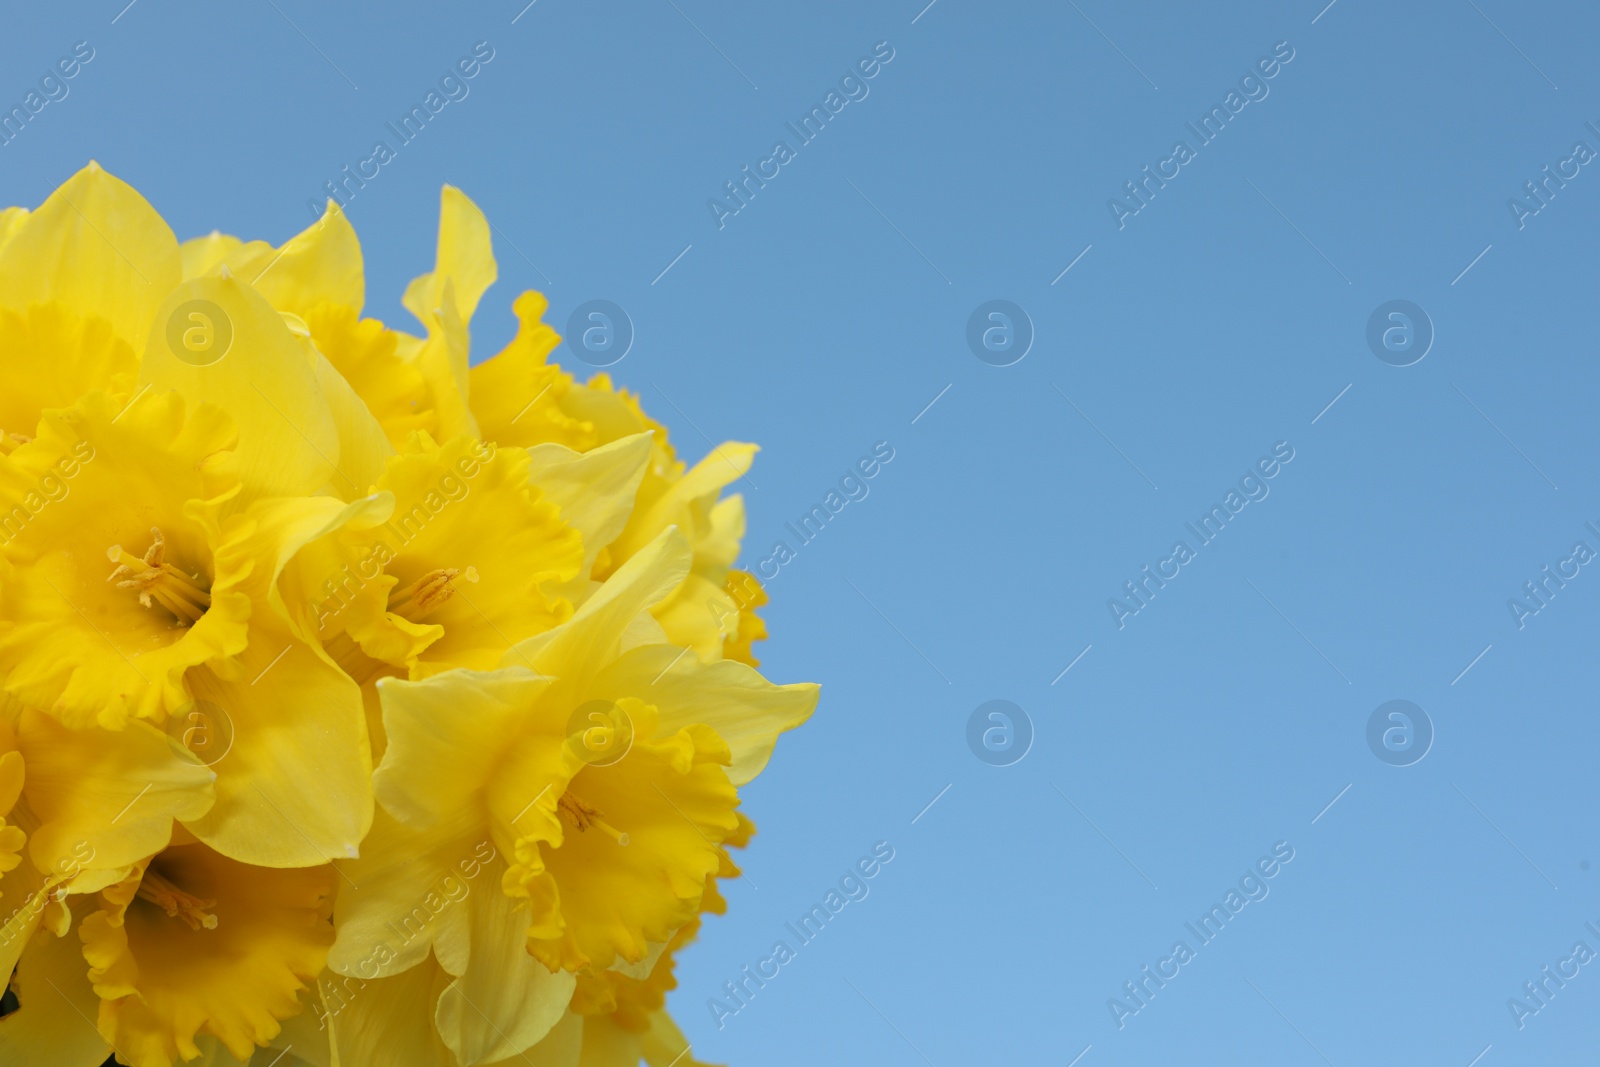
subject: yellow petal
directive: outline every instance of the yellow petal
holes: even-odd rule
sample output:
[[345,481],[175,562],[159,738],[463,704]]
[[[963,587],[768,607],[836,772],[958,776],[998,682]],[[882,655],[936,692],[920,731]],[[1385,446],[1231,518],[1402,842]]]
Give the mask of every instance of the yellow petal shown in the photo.
[[440,993],[452,978],[431,958],[408,970],[390,977],[344,980],[326,977],[321,981],[326,1017],[335,1052],[335,1062],[342,1067],[451,1067],[451,1055],[432,1024]]
[[760,662],[754,655],[752,646],[755,641],[764,640],[768,636],[766,626],[755,610],[770,602],[766,592],[754,575],[748,572],[730,569],[723,588],[733,606],[738,610],[738,621],[734,631],[725,635],[723,657],[745,663],[752,667],[760,667]]
[[22,753],[18,750],[11,750],[0,754],[0,816],[8,814],[21,794],[26,778],[26,768]]
[[252,285],[277,309],[304,317],[321,303],[332,303],[360,312],[365,300],[364,264],[359,241],[342,208],[331,198],[321,219],[277,249],[258,247],[246,250],[249,254],[230,258],[229,265],[238,276]]
[[[145,353],[140,379],[160,389],[174,389],[191,401],[212,403],[229,412],[239,428],[238,471],[245,488],[238,505],[263,497],[312,494],[324,486],[345,500],[365,492],[340,465],[340,437],[306,346],[292,335],[280,314],[244,281],[231,277],[208,277],[183,283],[163,304]],[[196,323],[195,342],[185,342],[186,332],[168,330],[167,321],[175,318]]]
[[213,704],[230,721],[233,741],[226,755],[214,765],[216,804],[204,816],[183,823],[197,838],[232,859],[268,867],[305,867],[355,855],[372,821],[371,762],[360,692],[354,682],[285,632],[252,640],[239,679],[227,680],[206,669],[191,671],[188,680],[196,698]]
[[79,940],[73,933],[63,938],[42,932],[31,939],[17,966],[13,987],[19,1002],[18,1010],[0,1019],[0,1061],[11,1067],[100,1067],[112,1050],[93,1024],[100,1003],[87,977]]
[[12,238],[31,213],[28,208],[17,206],[0,209],[0,247]]
[[311,1001],[307,1010],[283,1020],[279,1034],[257,1050],[250,1062],[250,1067],[333,1067],[328,1028],[323,1016],[324,1010],[316,987],[314,987],[300,999]]
[[[576,389],[571,376],[547,359],[561,339],[554,329],[541,321],[548,302],[539,292],[526,291],[513,302],[513,310],[519,321],[518,333],[501,352],[470,369],[470,404],[485,438],[504,445],[560,444],[583,453],[603,440],[595,423],[565,411],[569,395]],[[645,428],[632,426],[603,439],[611,440]]]
[[578,452],[559,444],[542,444],[529,449],[531,481],[561,510],[562,519],[580,532],[586,552],[580,575],[585,578],[592,572],[598,552],[617,538],[626,523],[650,458],[652,438],[648,433],[638,433],[586,452]]
[[340,374],[381,425],[391,444],[398,448],[417,430],[439,438],[439,419],[428,382],[415,359],[400,354],[401,341],[417,341],[387,327],[379,320],[361,318],[353,308],[324,302],[303,315],[317,348]]
[[682,582],[690,564],[689,546],[672,527],[631,558],[580,607],[572,618],[557,628],[519,643],[506,653],[503,664],[527,663],[542,671],[559,674],[562,684],[580,689],[598,668],[617,654],[629,623],[638,615],[658,603]]
[[25,710],[17,724],[18,742],[27,759],[28,780],[25,788],[29,809],[40,823],[30,836],[29,854],[37,868],[64,879],[86,869],[106,870],[127,867],[163,849],[171,841],[174,819],[198,819],[213,803],[212,773],[167,734],[149,724],[135,721],[116,731],[95,727],[73,731],[45,714]]
[[339,461],[342,484],[337,488],[340,495],[353,499],[365,492],[377,479],[396,450],[382,425],[349,383],[323,354],[313,348],[310,354],[317,379],[338,433]]
[[[465,1067],[502,1060],[524,1053],[546,1037],[564,1017],[576,981],[569,974],[553,973],[526,953],[521,940],[526,920],[505,896],[496,892],[475,892],[465,900],[471,926],[470,960],[465,973],[454,980],[440,996],[434,1017],[441,1037]],[[505,867],[502,859],[487,865],[484,877],[498,880]]]
[[429,829],[415,829],[399,822],[380,808],[375,814],[371,832],[362,843],[360,858],[340,861],[338,867],[347,879],[336,905],[335,922],[338,935],[329,957],[329,969],[359,979],[384,978],[418,966],[428,958],[430,947],[457,970],[465,969],[468,951],[466,911],[460,903],[474,892],[500,893],[499,884],[484,875],[483,862],[496,854],[480,813],[467,807]]
[[640,1034],[620,1026],[608,1015],[585,1016],[584,1022],[582,1051],[578,1067],[637,1067],[643,1055],[643,1040]]
[[659,645],[632,649],[604,670],[593,684],[593,695],[611,699],[645,693],[660,711],[662,730],[675,730],[698,722],[714,729],[727,743],[733,756],[728,774],[734,785],[745,785],[763,770],[781,733],[804,723],[815,709],[820,689],[813,683],[774,685],[747,665],[729,660],[706,663],[671,646]]
[[[490,227],[481,210],[459,189],[445,184],[442,193],[435,271],[412,280],[403,298],[403,303],[423,324],[430,322],[436,309],[450,299],[462,323],[470,321],[482,295],[497,278],[497,266],[493,254]],[[453,296],[447,297],[446,281],[453,282]]]
[[96,316],[108,320],[119,338],[142,351],[161,302],[181,278],[181,261],[175,236],[160,215],[133,189],[92,162],[57,188],[38,210],[23,219],[11,239],[0,246],[0,300],[19,310],[31,303],[60,303],[82,318]]
[[679,523],[699,553],[699,542],[714,531],[710,521],[711,508],[720,490],[747,472],[758,449],[756,445],[729,442],[718,446],[681,478],[674,481],[652,500],[645,502],[630,520],[627,529],[611,548],[617,559],[626,559],[670,524]]
[[562,813],[571,827],[557,847],[542,847],[543,872],[523,848],[516,859],[537,880],[548,874],[558,889],[565,930],[555,938],[538,931],[529,933],[529,950],[551,968],[611,967],[617,958],[635,962],[645,959],[652,943],[663,943],[698,913],[706,882],[721,868],[720,843],[739,828],[736,793],[724,770],[729,750],[710,728],[694,724],[669,734],[659,730],[655,710],[640,700],[627,697],[615,701],[631,721],[635,739],[624,757],[614,763],[585,765],[573,776],[562,797]]
[[101,390],[124,401],[131,393],[139,362],[133,347],[114,332],[111,322],[99,317],[79,317],[59,303],[29,305],[23,312],[0,307],[0,377],[7,385],[0,393],[0,450],[8,454],[19,440],[34,437],[41,417],[47,409],[71,407],[87,392]]
[[348,503],[328,496],[275,498],[258,502],[250,508],[251,533],[242,550],[254,560],[252,575],[266,591],[263,599],[303,642],[316,644],[320,627],[314,605],[327,595],[322,586],[344,577],[337,572],[343,556],[309,553],[307,548],[337,530],[366,529],[388,520],[394,504],[390,494],[378,493]]
[[402,357],[413,362],[425,381],[438,422],[438,435],[441,440],[482,436],[468,404],[470,337],[453,296],[454,280],[446,276],[440,306],[427,316],[428,336],[414,346],[408,343],[411,339],[402,337],[399,352]]
[[482,809],[484,792],[493,768],[485,754],[504,750],[520,728],[520,720],[550,682],[516,666],[492,672],[447,671],[413,683],[391,678],[379,681],[388,746],[374,777],[374,790],[385,808],[404,823],[420,828],[436,826],[463,810]]
[[252,242],[248,245],[238,237],[214,231],[208,235],[184,241],[180,246],[183,280],[190,280],[214,271],[224,263],[232,263],[252,254],[258,249],[271,248],[264,242]]

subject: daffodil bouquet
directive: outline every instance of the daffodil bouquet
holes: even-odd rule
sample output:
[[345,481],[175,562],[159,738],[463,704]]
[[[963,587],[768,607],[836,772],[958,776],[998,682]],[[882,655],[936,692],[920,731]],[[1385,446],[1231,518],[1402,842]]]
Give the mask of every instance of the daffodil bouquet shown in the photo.
[[364,316],[364,260],[339,206],[281,247],[216,234],[183,243],[135,190],[91,163],[35,209],[0,212],[0,925],[0,1063],[19,1067],[166,1066],[177,1062],[455,1067],[506,1063],[687,1066],[698,1062],[664,1009],[675,953],[691,940],[752,831],[735,791],[764,769],[778,736],[812,714],[816,686],[771,684],[755,670],[760,585],[733,568],[745,524],[741,498],[722,491],[750,467],[754,446],[725,443],[692,468],[677,459],[666,430],[603,373],[582,385],[548,359],[559,341],[534,291],[514,301],[520,330],[498,355],[471,366],[468,324],[496,273],[487,220],[461,191],[444,188],[435,268],[409,285],[402,303],[425,327],[417,336]]

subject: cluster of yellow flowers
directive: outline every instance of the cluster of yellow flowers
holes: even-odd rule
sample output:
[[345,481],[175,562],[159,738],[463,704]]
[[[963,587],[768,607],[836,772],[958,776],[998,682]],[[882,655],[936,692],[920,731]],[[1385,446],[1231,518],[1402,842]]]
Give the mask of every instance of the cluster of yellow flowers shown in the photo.
[[742,499],[722,491],[749,468],[754,446],[725,443],[692,469],[678,460],[663,428],[603,374],[582,385],[547,359],[558,342],[533,291],[514,302],[521,329],[500,354],[471,367],[468,323],[496,273],[487,220],[459,190],[444,188],[436,267],[410,284],[403,303],[426,327],[418,337],[365,317],[362,251],[339,208],[279,248],[216,234],[183,244],[136,191],[91,163],[35,209],[0,212],[0,925],[0,1063],[22,1067],[218,1064],[608,1067],[696,1063],[664,1006],[676,953],[723,903],[716,880],[739,874],[728,854],[753,833],[735,791],[764,769],[778,736],[812,714],[815,685],[772,685],[756,671],[750,643],[764,635],[748,577],[732,569],[744,530]]

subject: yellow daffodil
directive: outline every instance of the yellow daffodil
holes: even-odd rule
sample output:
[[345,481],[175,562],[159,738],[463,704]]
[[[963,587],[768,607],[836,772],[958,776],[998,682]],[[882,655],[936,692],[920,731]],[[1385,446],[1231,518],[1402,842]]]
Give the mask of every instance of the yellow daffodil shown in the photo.
[[520,332],[504,350],[471,370],[471,402],[483,435],[502,442],[532,445],[550,442],[583,451],[646,432],[652,437],[651,455],[626,526],[602,550],[592,573],[602,580],[669,525],[676,525],[691,543],[695,563],[679,588],[654,610],[669,639],[710,660],[726,655],[753,664],[748,645],[766,636],[752,598],[737,601],[726,588],[746,525],[742,496],[721,497],[722,490],[747,474],[757,448],[752,445],[725,442],[691,469],[678,459],[665,428],[644,412],[636,395],[614,387],[609,374],[599,374],[582,386],[548,358],[562,339],[541,319],[548,304],[540,294],[526,292],[515,304]]
[[559,343],[537,292],[514,300],[520,332],[499,356],[471,368],[471,323],[497,273],[487,219],[460,190],[443,189],[434,266],[409,284],[401,301],[422,326],[415,335],[368,317],[361,244],[339,205],[281,246],[215,233],[180,245],[158,213],[127,185],[91,163],[34,209],[0,210],[0,819],[0,1062],[25,1067],[95,1067],[109,1055],[128,1067],[336,1067],[372,1063],[417,1067],[669,1067],[700,1063],[665,1008],[677,956],[725,902],[716,887],[753,831],[737,792],[767,765],[778,736],[813,713],[816,686],[772,684],[754,670],[765,591],[734,565],[745,526],[742,498],[722,494],[749,471],[754,445],[723,444],[694,466],[680,460],[664,428],[604,374],[581,386],[548,358]]
[[98,907],[84,915],[79,928],[90,981],[99,1000],[98,1030],[117,1055],[135,1067],[170,1067],[176,1058],[193,1059],[200,1053],[194,1038],[202,1030],[221,1041],[237,1059],[245,1059],[279,1032],[281,1020],[303,1010],[300,994],[319,973],[334,935],[329,921],[336,878],[331,868],[277,869],[255,868],[232,861],[197,842],[173,845],[133,868],[125,879],[99,893]]
[[250,603],[237,587],[242,574],[230,564],[220,516],[222,504],[240,490],[230,455],[237,436],[228,417],[215,407],[190,409],[174,393],[146,397],[126,407],[95,391],[68,408],[51,411],[37,424],[35,440],[17,448],[0,469],[0,506],[7,514],[4,545],[0,549],[0,662],[9,692],[73,725],[119,726],[130,716],[158,720],[187,701],[182,680],[187,669],[242,652]]

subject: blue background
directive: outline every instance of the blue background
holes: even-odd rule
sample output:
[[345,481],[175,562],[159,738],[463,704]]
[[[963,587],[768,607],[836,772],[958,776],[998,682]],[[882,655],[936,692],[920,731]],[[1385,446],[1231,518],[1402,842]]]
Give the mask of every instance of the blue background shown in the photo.
[[[543,289],[558,329],[584,300],[612,299],[634,320],[634,350],[614,368],[693,458],[721,439],[758,440],[745,564],[751,566],[878,441],[896,457],[771,583],[769,675],[824,683],[822,707],[745,795],[760,829],[730,903],[682,960],[673,1006],[701,1058],[743,1064],[1183,1063],[1529,1065],[1587,1061],[1600,1037],[1600,962],[1589,965],[1519,1031],[1506,1001],[1600,926],[1595,645],[1600,568],[1586,567],[1520,630],[1506,602],[1600,523],[1594,315],[1600,167],[1588,166],[1520,229],[1506,201],[1581,140],[1600,150],[1595,9],[1576,3],[1449,0],[1413,3],[978,3],[962,0],[756,5],[710,0],[442,4],[184,3],[118,0],[8,12],[0,95],[10,106],[79,39],[96,57],[0,156],[0,200],[33,206],[92,156],[145,193],[183,238],[218,229],[280,243],[310,221],[306,205],[481,40],[496,57],[349,205],[369,264],[369,313],[400,323],[403,284],[431,266],[439,185],[463,187],[495,222],[501,277],[473,324],[479,359],[510,337],[515,293]],[[720,1030],[706,1006],[879,840],[896,851],[870,887]],[[882,40],[895,51],[869,88],[720,230],[706,204]],[[1295,459],[1121,630],[1106,605],[1281,440]],[[1295,58],[1121,230],[1106,204],[1283,40]],[[1277,841],[1295,858],[1121,1030],[1106,1003],[1172,946]],[[967,317],[995,297],[1021,305],[1037,336],[1024,360],[995,368],[968,349]],[[1419,704],[1437,735],[1420,763],[1390,767],[1367,747],[1367,718],[1391,698]],[[1422,306],[1437,334],[1420,363],[1391,367],[1365,341],[1369,314],[1397,297]],[[1021,762],[994,768],[968,751],[967,718],[991,698],[1019,704],[1035,735]]]

